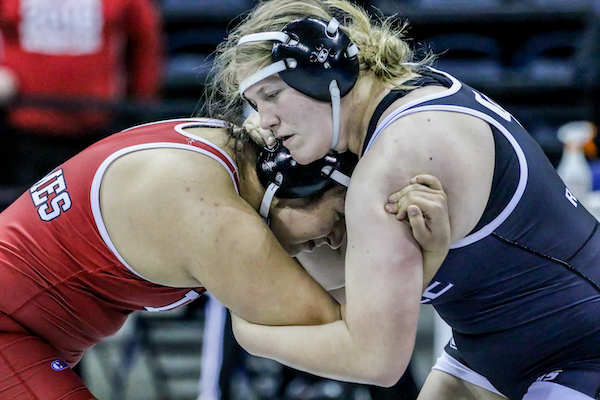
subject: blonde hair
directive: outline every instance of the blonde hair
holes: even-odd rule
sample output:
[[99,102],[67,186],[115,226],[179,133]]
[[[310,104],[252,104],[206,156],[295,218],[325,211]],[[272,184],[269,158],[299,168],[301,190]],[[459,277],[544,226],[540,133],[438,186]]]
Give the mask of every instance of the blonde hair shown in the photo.
[[362,8],[345,0],[271,0],[260,2],[247,16],[244,20],[231,31],[226,40],[217,47],[208,102],[213,105],[208,109],[219,110],[221,117],[233,109],[240,109],[242,100],[238,90],[240,81],[272,62],[271,56],[272,42],[253,42],[238,46],[239,39],[248,34],[269,31],[279,31],[291,21],[305,17],[313,17],[328,21],[334,17],[341,22],[341,28],[359,48],[358,55],[361,75],[371,74],[383,84],[390,87],[402,87],[402,83],[415,75],[422,65],[428,64],[431,57],[427,56],[419,62],[414,61],[415,56],[407,42],[403,40],[407,24],[398,22],[395,17],[373,18]]

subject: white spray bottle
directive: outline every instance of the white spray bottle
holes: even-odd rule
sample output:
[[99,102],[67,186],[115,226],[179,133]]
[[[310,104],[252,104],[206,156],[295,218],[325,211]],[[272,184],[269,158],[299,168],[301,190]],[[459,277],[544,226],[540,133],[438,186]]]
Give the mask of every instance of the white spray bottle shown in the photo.
[[559,139],[564,145],[564,149],[562,157],[557,168],[557,172],[573,195],[581,201],[585,201],[585,197],[592,191],[592,173],[591,168],[585,156],[583,148],[593,137],[595,133],[595,127],[592,123],[585,121],[574,121],[566,124],[560,127],[557,134]]

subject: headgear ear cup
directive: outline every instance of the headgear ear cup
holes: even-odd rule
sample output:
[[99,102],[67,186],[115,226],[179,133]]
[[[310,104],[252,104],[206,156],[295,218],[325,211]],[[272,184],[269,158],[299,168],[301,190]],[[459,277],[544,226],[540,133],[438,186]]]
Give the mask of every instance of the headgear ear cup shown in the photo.
[[259,155],[257,165],[257,170],[259,181],[266,190],[259,212],[263,218],[267,218],[272,200],[275,195],[281,198],[295,198],[304,197],[324,192],[338,184],[348,187],[350,180],[350,176],[358,161],[358,157],[352,153],[331,154],[321,159],[307,165],[301,165],[296,163],[291,156],[288,149],[279,143],[273,148],[264,148]]
[[341,98],[349,93],[358,79],[359,67],[358,58],[352,48],[353,44],[348,37],[339,28],[339,23],[333,25],[332,33],[328,31],[329,23],[315,18],[305,18],[291,22],[281,30],[296,41],[274,43],[272,53],[273,62],[290,58],[296,60],[297,65],[294,69],[290,69],[280,72],[280,77],[290,86],[302,93],[316,100],[327,102],[331,101],[329,87],[332,81],[337,81]]
[[279,32],[264,32],[247,35],[241,38],[238,44],[256,41],[273,40],[272,57],[273,63],[247,78],[240,83],[240,94],[243,96],[246,89],[256,83],[276,73],[291,87],[316,100],[332,103],[332,149],[337,146],[339,134],[340,116],[340,100],[354,87],[359,75],[358,49],[345,33],[339,29],[339,22],[334,18],[328,22],[315,18],[307,17],[290,22]]

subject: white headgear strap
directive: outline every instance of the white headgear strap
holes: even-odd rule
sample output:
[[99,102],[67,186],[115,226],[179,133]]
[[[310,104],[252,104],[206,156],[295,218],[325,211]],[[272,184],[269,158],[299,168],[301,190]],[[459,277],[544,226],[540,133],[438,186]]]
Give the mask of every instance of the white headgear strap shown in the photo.
[[243,93],[251,86],[259,82],[268,77],[283,71],[287,69],[291,69],[296,68],[297,64],[296,60],[291,58],[284,60],[280,60],[268,66],[261,69],[249,77],[245,79],[240,83],[239,90],[240,95],[244,98]]
[[[251,86],[268,77],[283,71],[296,68],[297,64],[296,60],[290,58],[285,60],[280,60],[261,69],[249,77],[245,79],[240,83],[239,92],[242,97],[244,92]],[[260,32],[262,33],[257,33],[245,35],[238,41],[238,45],[251,42],[264,41],[277,41],[285,43],[286,41],[294,45],[298,41],[291,39],[289,35],[283,32]]]
[[337,146],[339,139],[340,112],[341,107],[340,106],[341,99],[340,90],[337,81],[333,80],[330,82],[329,89],[331,98],[332,108],[332,138],[331,149],[333,149]]
[[269,219],[270,209],[273,199],[281,184],[281,182],[271,182],[267,188],[264,195],[260,206],[259,213],[264,220],[268,223]]
[[[245,79],[240,83],[239,90],[240,95],[244,98],[244,92],[253,85],[271,76],[286,70],[296,69],[297,65],[297,61],[293,58],[289,58],[284,60],[280,60],[269,65],[261,69]],[[341,96],[339,87],[336,81],[332,80],[329,85],[329,89],[332,105],[332,137],[331,150],[337,146],[339,139],[340,111]],[[238,41],[238,45],[251,42],[262,41],[278,41],[283,43],[287,42],[293,45],[299,42],[292,38],[287,34],[283,32],[272,31],[270,32],[264,32],[245,35]],[[333,36],[341,24],[334,17],[327,26],[327,33]],[[354,44],[354,48],[347,50],[350,52],[358,51]]]
[[323,167],[321,171],[323,175],[325,175],[339,184],[346,187],[349,187],[350,181],[350,176],[343,173],[338,170],[334,169],[332,166],[328,165]]
[[[259,210],[259,214],[267,224],[270,224],[270,208],[274,197],[281,186],[283,181],[283,175],[279,172],[273,181],[268,186],[262,199]],[[349,187],[351,177],[340,171],[335,169],[332,166],[328,165],[321,168],[321,173],[344,187]]]

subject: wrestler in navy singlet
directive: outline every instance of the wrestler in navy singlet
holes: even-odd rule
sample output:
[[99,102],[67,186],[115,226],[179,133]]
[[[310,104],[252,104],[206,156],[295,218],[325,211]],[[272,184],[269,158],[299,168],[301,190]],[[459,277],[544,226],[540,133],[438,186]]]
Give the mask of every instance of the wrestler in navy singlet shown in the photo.
[[520,399],[536,379],[558,383],[597,398],[600,388],[600,236],[597,221],[568,190],[537,143],[511,115],[487,97],[445,73],[432,69],[430,74],[424,75],[419,84],[446,86],[446,91],[422,98],[396,110],[375,128],[375,123],[392,102],[403,95],[403,91],[394,91],[383,101],[373,117],[363,152],[367,151],[382,130],[398,118],[419,111],[445,111],[465,113],[487,121],[493,130],[496,155],[492,189],[485,212],[474,230],[466,237],[451,245],[449,254],[423,295],[422,303],[432,304],[452,329],[456,347],[450,354],[487,378],[499,390],[512,399]]

